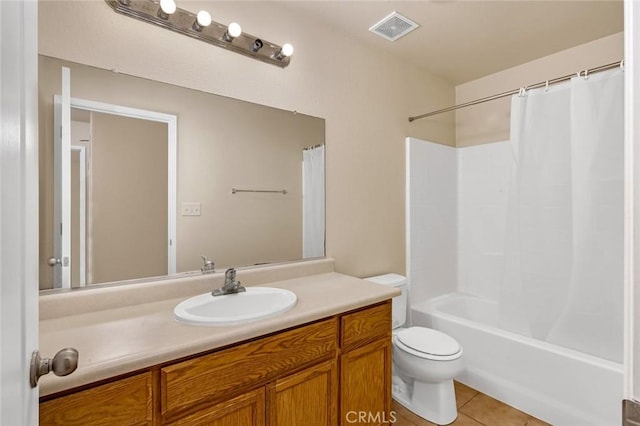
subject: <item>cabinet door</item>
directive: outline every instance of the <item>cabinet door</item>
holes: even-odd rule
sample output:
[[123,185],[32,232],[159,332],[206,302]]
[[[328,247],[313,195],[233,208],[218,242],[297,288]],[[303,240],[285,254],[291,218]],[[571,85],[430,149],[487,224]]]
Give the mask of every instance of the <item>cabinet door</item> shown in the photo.
[[340,424],[351,424],[356,419],[366,419],[365,424],[389,424],[392,398],[391,391],[391,339],[383,339],[347,353],[341,356],[341,371]]
[[40,404],[40,425],[87,426],[110,425],[150,425],[152,421],[152,380],[151,373],[144,373],[45,402]]
[[335,361],[328,361],[300,372],[278,380],[268,385],[268,424],[272,426],[328,426],[337,424],[337,370]]
[[228,401],[223,402],[202,410],[169,424],[173,425],[188,426],[261,426],[265,425],[265,389],[262,387],[259,389],[243,394]]

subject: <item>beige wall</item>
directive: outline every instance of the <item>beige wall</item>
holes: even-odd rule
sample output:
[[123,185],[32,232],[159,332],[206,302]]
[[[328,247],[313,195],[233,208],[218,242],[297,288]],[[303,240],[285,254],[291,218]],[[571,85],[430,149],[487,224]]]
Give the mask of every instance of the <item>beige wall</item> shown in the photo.
[[153,276],[166,275],[167,271],[167,146],[167,124],[115,115],[91,112],[91,152],[90,169],[92,183],[88,201],[87,248],[88,272],[87,282],[90,284]]
[[[463,84],[455,86],[456,104],[462,103],[508,91],[532,84],[621,60],[624,55],[623,33],[619,33],[548,56]],[[508,140],[510,121],[510,97],[500,99],[458,110],[456,114],[456,146],[468,146]]]
[[454,90],[452,85],[390,55],[373,51],[355,40],[345,40],[341,34],[309,17],[293,14],[284,3],[266,2],[181,2],[180,7],[190,10],[209,9],[218,22],[239,21],[246,31],[277,43],[291,42],[296,50],[289,68],[281,69],[115,13],[103,1],[87,2],[44,1],[40,3],[39,38],[39,53],[231,97],[326,118],[327,168],[327,255],[336,258],[337,271],[359,276],[366,276],[385,272],[405,272],[404,220],[404,137],[411,136],[451,145],[455,143],[452,117],[442,116],[409,124],[406,117],[453,104]]

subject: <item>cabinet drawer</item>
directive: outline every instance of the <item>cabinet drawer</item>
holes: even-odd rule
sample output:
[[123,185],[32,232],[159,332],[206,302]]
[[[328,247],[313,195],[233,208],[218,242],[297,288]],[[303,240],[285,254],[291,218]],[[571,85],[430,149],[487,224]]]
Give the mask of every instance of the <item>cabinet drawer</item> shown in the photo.
[[88,426],[103,425],[140,425],[151,424],[152,418],[152,378],[151,373],[144,373],[62,397],[45,402],[40,404],[40,425]]
[[173,412],[194,409],[201,403],[226,399],[243,391],[255,388],[288,372],[312,363],[335,356],[337,345],[337,318],[327,320],[240,345],[195,359],[175,364],[161,369],[161,411],[164,416],[172,416]]
[[381,338],[390,337],[392,325],[391,308],[391,302],[389,302],[356,312],[341,316],[341,344],[343,352],[347,351],[361,345],[377,340]]

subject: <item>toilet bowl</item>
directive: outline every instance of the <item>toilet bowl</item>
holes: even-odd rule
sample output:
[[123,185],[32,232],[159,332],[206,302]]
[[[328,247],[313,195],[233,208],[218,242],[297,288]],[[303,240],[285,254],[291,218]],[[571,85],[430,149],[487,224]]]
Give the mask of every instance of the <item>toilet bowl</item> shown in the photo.
[[394,386],[393,391],[394,399],[411,411],[428,420],[439,425],[445,425],[453,422],[457,417],[457,411],[453,379],[463,371],[462,349],[454,339],[438,331],[422,327],[412,327],[393,331],[393,364],[395,368],[394,375],[398,376],[393,381]]
[[423,327],[401,328],[406,321],[407,283],[405,277],[395,274],[387,274],[366,279],[370,281],[399,288],[403,294],[392,299],[393,330],[392,334],[393,350],[392,356],[393,366],[393,398],[407,409],[433,423],[444,425],[451,423],[457,418],[457,411],[453,381],[464,369],[462,348],[453,338],[439,331]]

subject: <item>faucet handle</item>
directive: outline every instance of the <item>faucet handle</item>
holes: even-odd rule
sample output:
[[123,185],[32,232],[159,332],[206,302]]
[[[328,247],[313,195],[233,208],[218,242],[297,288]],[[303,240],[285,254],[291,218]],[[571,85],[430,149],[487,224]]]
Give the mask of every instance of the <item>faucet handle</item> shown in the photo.
[[204,266],[201,269],[202,272],[213,272],[214,270],[214,264],[213,260],[203,255],[200,257],[202,258],[204,262]]
[[235,268],[228,268],[225,272],[225,281],[235,281],[236,276],[236,272]]
[[242,286],[240,282],[236,280],[236,271],[234,267],[228,268],[225,272],[225,279],[224,284],[221,288],[212,290],[212,296],[217,296],[245,292],[246,288]]
[[240,281],[236,281],[236,272],[235,268],[230,268],[225,271],[225,287],[231,286],[239,289],[239,291],[244,291],[244,287],[242,287]]

